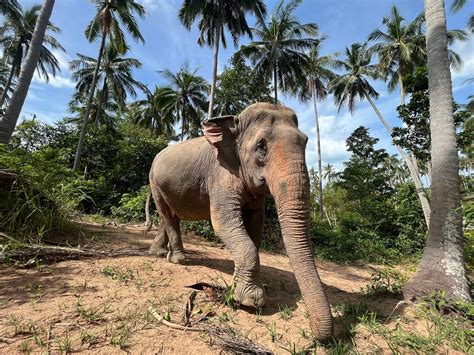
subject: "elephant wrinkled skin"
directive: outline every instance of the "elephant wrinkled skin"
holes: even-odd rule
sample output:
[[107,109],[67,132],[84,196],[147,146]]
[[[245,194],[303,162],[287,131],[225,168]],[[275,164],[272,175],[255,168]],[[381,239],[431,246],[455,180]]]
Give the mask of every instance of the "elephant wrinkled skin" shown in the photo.
[[307,136],[298,129],[296,113],[285,106],[263,103],[258,103],[250,106],[237,116],[227,116],[212,118],[203,124],[204,136],[169,146],[155,157],[150,172],[150,187],[161,221],[157,235],[150,249],[150,253],[163,257],[168,256],[168,260],[174,263],[185,263],[185,258],[179,225],[180,220],[211,220],[214,230],[230,252],[235,264],[234,279],[235,284],[234,298],[243,305],[259,307],[264,306],[264,294],[260,282],[260,267],[258,251],[263,233],[265,196],[270,194],[275,198],[285,246],[309,315],[311,329],[320,341],[332,336],[333,326],[329,305],[316,269],[308,235],[309,217],[309,181],[305,159]]

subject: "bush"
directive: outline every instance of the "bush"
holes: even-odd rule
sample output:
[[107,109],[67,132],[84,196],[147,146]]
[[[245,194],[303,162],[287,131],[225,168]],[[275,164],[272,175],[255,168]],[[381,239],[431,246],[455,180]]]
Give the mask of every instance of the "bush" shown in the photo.
[[[144,185],[137,193],[130,193],[123,194],[118,206],[111,209],[112,216],[118,219],[123,222],[144,222],[146,219],[145,210],[147,194],[149,189],[148,185]],[[152,198],[150,202],[150,213],[155,224],[158,222],[157,218],[156,209]]]
[[181,226],[182,232],[193,232],[197,235],[203,237],[208,240],[214,242],[220,242],[220,240],[215,234],[212,225],[210,221],[204,220],[206,221],[182,221]]

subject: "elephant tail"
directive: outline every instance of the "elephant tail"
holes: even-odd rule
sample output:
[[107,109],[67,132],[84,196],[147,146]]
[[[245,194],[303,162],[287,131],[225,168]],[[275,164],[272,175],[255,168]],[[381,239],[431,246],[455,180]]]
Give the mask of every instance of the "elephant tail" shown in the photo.
[[150,202],[152,194],[151,190],[151,186],[149,186],[147,194],[146,202],[145,207],[145,213],[146,219],[145,224],[146,230],[145,228],[144,234],[147,235],[150,231],[152,227],[152,222],[150,214]]

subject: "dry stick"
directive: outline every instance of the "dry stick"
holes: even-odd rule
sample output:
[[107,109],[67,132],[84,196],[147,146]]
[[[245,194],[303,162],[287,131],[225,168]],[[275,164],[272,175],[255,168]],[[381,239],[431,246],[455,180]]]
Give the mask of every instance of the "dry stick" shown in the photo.
[[171,328],[181,330],[198,331],[204,331],[207,329],[201,328],[195,328],[183,326],[175,323],[170,322],[166,320],[151,306],[149,306],[148,309],[152,316],[158,321],[164,325],[165,325]]

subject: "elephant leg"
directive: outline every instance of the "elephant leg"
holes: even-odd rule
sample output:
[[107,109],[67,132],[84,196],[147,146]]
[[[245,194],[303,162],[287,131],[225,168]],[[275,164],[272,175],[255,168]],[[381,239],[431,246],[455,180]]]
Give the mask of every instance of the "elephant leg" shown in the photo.
[[259,308],[263,306],[265,302],[263,290],[260,285],[260,267],[258,251],[255,243],[251,238],[245,227],[241,209],[237,201],[234,202],[222,199],[223,203],[211,203],[211,222],[216,233],[224,243],[229,251],[234,261],[234,274],[233,279],[234,287],[234,299],[242,305]]
[[260,248],[263,235],[264,227],[264,205],[260,208],[256,209],[245,209],[242,211],[244,224],[246,230],[258,250]]
[[183,245],[181,237],[180,226],[180,222],[179,217],[175,216],[170,218],[166,226],[166,233],[169,239],[169,249],[168,260],[172,263],[179,264],[183,264],[186,262]]
[[168,237],[166,231],[165,225],[162,221],[159,226],[158,229],[157,234],[151,245],[149,250],[149,254],[156,255],[159,257],[165,258],[167,256],[168,252],[167,245],[168,247]]

